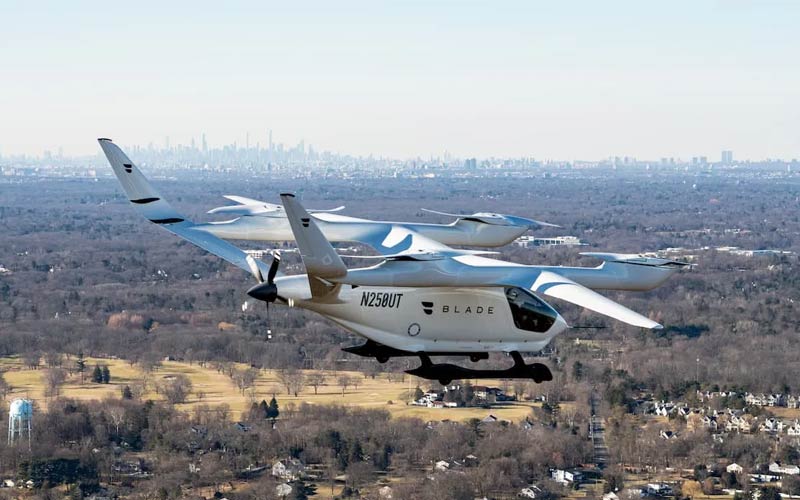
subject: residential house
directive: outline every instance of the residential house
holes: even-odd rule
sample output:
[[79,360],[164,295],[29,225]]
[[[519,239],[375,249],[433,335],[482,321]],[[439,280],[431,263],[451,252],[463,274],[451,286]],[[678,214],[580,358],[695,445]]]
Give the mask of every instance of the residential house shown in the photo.
[[302,478],[305,472],[305,466],[299,460],[292,458],[289,459],[277,461],[273,464],[271,474],[276,477],[286,481],[295,481]]
[[659,435],[662,439],[669,440],[675,439],[677,438],[677,434],[670,430],[661,430]]
[[729,473],[734,474],[742,474],[743,472],[743,467],[736,463],[732,463],[726,467],[726,471]]
[[800,474],[800,468],[796,465],[784,465],[779,462],[774,462],[769,465],[769,471],[776,474],[789,475],[796,475]]
[[486,386],[477,385],[473,387],[473,393],[475,397],[482,399],[489,399],[490,392],[490,388]]
[[787,408],[796,409],[800,408],[800,397],[798,397],[793,395],[789,395],[786,399],[786,406]]
[[770,394],[767,398],[767,403],[769,407],[784,406],[785,404],[785,400],[783,394]]
[[731,432],[750,433],[752,429],[753,421],[751,416],[746,414],[734,414],[730,416],[725,427],[726,431]]
[[716,416],[705,415],[702,419],[702,426],[712,432],[716,432],[718,429],[718,424]]
[[781,433],[784,429],[784,424],[782,421],[775,418],[768,418],[763,421],[759,427],[759,432],[774,433]]
[[800,437],[800,422],[797,421],[799,420],[795,420],[794,422],[786,427],[786,431],[788,436],[796,437]]
[[670,403],[659,402],[655,404],[654,413],[659,416],[666,417],[675,412],[675,408],[674,404]]
[[756,406],[767,406],[767,397],[763,394],[758,394],[758,395],[750,393],[746,393],[744,398],[747,405]]
[[552,469],[551,472],[551,478],[555,481],[561,484],[565,485],[574,484],[572,483],[580,484],[583,477],[581,473],[577,471],[572,471],[560,469]]

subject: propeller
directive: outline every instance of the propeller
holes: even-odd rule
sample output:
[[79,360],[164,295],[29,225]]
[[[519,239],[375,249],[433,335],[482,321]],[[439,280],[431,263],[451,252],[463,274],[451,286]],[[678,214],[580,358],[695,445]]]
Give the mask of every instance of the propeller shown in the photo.
[[271,323],[269,311],[269,305],[278,298],[278,291],[277,286],[274,282],[274,279],[277,274],[281,259],[278,251],[271,252],[273,259],[268,271],[266,281],[260,268],[257,264],[255,260],[251,255],[247,255],[246,260],[251,272],[258,282],[258,284],[252,287],[247,291],[247,295],[258,300],[264,301],[266,305],[267,315],[267,339],[271,339]]
[[485,212],[480,212],[472,214],[457,214],[422,208],[421,210],[430,213],[479,222],[491,225],[513,226],[526,227],[530,229],[535,229],[541,227],[553,227],[560,228],[561,226],[554,224],[517,216]]

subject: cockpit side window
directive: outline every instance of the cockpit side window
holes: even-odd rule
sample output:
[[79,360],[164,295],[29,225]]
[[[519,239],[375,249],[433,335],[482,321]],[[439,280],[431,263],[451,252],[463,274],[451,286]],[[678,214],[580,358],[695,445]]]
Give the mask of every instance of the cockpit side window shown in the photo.
[[557,313],[551,307],[531,293],[526,290],[514,287],[505,289],[506,296],[510,307],[515,326],[519,329],[540,333],[548,331],[557,319]]

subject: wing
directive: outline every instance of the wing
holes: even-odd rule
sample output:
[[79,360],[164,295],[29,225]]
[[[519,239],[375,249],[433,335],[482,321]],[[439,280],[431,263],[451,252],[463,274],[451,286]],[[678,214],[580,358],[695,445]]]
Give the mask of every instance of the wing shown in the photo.
[[662,325],[608,298],[558,274],[548,271],[542,271],[531,287],[532,290],[545,295],[563,300],[634,326],[651,329],[662,329]]
[[661,325],[555,272],[535,266],[517,265],[476,256],[457,256],[453,258],[445,256],[441,259],[424,262],[409,262],[389,260],[375,267],[349,270],[345,277],[334,281],[353,285],[413,287],[496,287],[513,286],[532,290],[538,293],[563,300],[632,325],[645,328],[658,329]]
[[[100,145],[130,201],[140,214],[150,221],[192,243],[248,272],[253,272],[248,260],[248,254],[237,247],[205,231],[196,228],[196,224],[186,219],[171,207],[150,184],[141,172],[122,150],[109,139],[99,139]],[[269,266],[260,260],[254,261],[264,276],[269,272]]]

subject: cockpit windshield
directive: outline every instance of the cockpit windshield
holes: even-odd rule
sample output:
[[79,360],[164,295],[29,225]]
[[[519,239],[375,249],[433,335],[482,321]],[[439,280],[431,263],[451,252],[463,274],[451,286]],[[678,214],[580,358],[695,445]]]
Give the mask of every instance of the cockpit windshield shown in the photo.
[[527,290],[515,287],[510,287],[505,289],[506,296],[510,307],[515,326],[519,329],[534,332],[547,332],[557,319],[557,313],[551,307]]

